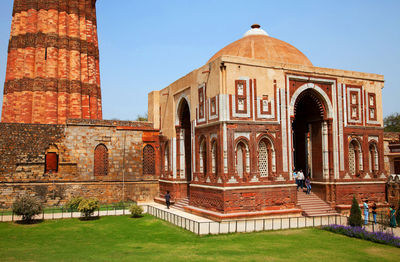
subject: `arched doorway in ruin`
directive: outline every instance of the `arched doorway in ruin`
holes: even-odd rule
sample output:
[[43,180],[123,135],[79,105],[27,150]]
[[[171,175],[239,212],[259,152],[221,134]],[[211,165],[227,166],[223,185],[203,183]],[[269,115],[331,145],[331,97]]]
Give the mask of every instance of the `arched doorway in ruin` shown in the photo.
[[326,115],[326,111],[323,99],[317,92],[312,89],[307,89],[299,94],[294,105],[294,118],[292,122],[293,140],[293,165],[296,170],[303,170],[305,176],[310,175],[313,180],[321,180],[327,176],[328,168],[327,157],[328,137]]
[[179,124],[177,127],[177,135],[179,143],[177,146],[179,146],[178,154],[177,159],[179,156],[180,168],[180,177],[184,176],[184,178],[187,182],[187,196],[189,196],[190,183],[192,179],[191,160],[191,128],[190,115],[190,111],[188,103],[186,99],[181,99],[178,108],[178,114]]

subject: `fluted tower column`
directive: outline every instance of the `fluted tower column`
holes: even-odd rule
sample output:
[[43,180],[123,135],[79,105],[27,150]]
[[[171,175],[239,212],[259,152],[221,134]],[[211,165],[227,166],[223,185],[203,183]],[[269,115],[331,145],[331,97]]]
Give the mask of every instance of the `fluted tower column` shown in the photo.
[[14,0],[13,14],[8,52],[7,68],[5,81],[2,114],[1,122],[24,123],[64,124],[68,118],[101,119],[102,115],[99,64],[99,57],[95,0]]

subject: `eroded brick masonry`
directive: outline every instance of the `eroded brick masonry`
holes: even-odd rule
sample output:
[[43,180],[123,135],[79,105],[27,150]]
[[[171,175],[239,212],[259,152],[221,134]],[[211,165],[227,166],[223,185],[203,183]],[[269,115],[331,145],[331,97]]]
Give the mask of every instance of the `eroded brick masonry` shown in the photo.
[[[97,197],[103,203],[118,202],[123,200],[146,201],[152,200],[158,194],[158,169],[155,163],[158,157],[158,132],[153,130],[151,123],[97,120],[70,120],[64,125],[5,123],[0,123],[0,196],[0,206],[9,207],[19,195],[28,193],[41,198],[46,205],[61,205],[73,196]],[[95,172],[95,167],[104,164],[100,161],[95,163],[96,150],[100,147],[105,148],[102,152],[106,165],[102,165],[104,171],[101,175]],[[153,159],[153,173],[143,174],[143,157]],[[143,150],[145,146],[154,148],[154,154],[149,156],[143,155]],[[52,166],[49,162],[54,160],[47,157],[54,153],[56,157],[56,165]]]
[[101,119],[102,114],[99,65],[99,57],[95,0],[15,0],[8,52],[7,69],[4,90],[2,117],[2,122],[25,123],[58,124],[65,124],[68,118]]

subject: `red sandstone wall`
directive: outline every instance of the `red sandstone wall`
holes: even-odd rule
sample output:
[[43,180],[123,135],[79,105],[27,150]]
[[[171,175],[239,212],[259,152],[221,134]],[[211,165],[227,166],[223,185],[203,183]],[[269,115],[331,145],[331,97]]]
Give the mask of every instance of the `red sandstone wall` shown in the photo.
[[257,189],[258,188],[242,190],[244,189],[222,191],[208,188],[191,187],[190,192],[190,205],[209,210],[225,213],[231,213],[248,212],[272,210],[290,209],[295,208],[297,200],[297,194],[296,187],[276,187]]
[[60,0],[50,1],[34,0],[30,1],[22,0],[15,0],[9,45],[6,76],[4,87],[2,122],[17,123],[65,124],[67,118],[101,119],[102,117],[97,29],[95,0]]
[[368,199],[371,203],[371,201],[379,203],[384,203],[386,198],[385,191],[385,182],[380,184],[363,184],[341,185],[336,185],[336,204],[339,205],[343,204],[347,205],[351,205],[354,194],[355,195],[360,204],[364,199]]

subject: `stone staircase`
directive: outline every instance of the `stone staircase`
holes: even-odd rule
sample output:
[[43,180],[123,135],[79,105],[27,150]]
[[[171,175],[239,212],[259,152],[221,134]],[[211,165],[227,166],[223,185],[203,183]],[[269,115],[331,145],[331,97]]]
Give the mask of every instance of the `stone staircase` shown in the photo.
[[189,205],[189,198],[185,198],[177,200],[175,204],[171,207],[175,207],[173,208],[180,210],[185,211],[184,208],[185,207]]
[[333,209],[325,202],[313,193],[307,194],[301,190],[300,189],[297,193],[297,203],[301,208],[303,211],[303,215],[308,217],[317,216],[334,215],[338,215],[338,213]]

